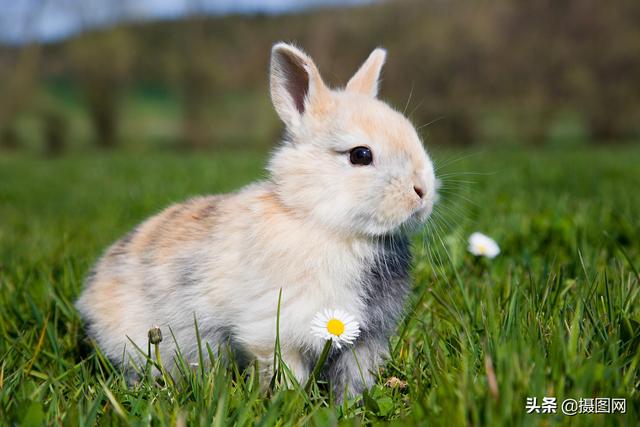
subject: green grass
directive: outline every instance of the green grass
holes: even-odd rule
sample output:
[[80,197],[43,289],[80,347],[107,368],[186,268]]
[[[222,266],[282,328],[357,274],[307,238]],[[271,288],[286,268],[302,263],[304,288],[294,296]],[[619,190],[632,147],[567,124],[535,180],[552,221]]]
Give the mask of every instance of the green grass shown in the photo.
[[[400,425],[637,425],[640,414],[640,278],[637,270],[640,266],[640,148],[601,149],[581,148],[575,151],[490,150],[473,154],[449,152],[435,153],[445,185],[431,232],[415,237],[414,288],[407,318],[390,344],[394,354],[361,406],[353,400],[337,408],[314,386],[308,396],[303,390],[277,387],[269,396],[259,393],[252,370],[242,373],[215,362],[213,369],[187,370],[172,383],[147,379],[132,387],[83,337],[81,322],[71,304],[81,289],[82,277],[103,249],[136,223],[168,204],[195,194],[228,191],[260,177],[266,154],[237,151],[203,154],[147,153],[84,154],[51,161],[11,154],[0,157],[0,423],[34,425],[89,425],[93,424],[170,425],[184,421],[189,425],[303,425],[324,425],[390,422]],[[627,415],[599,415],[525,414],[525,398],[564,398],[626,397]],[[466,252],[465,238],[478,229],[498,240],[503,253],[493,261],[477,260]],[[407,382],[404,388],[384,386],[390,376]],[[497,388],[491,387],[494,371]]]

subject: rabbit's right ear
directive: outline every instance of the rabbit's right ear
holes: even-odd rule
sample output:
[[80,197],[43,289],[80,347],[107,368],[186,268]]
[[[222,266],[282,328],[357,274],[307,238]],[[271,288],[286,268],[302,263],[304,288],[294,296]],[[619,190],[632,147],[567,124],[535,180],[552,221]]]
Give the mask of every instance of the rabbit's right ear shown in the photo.
[[278,43],[272,48],[270,72],[270,87],[272,102],[279,116],[289,128],[296,128],[303,115],[321,106],[328,96],[328,89],[325,85],[313,60],[303,52],[294,46],[284,43]]

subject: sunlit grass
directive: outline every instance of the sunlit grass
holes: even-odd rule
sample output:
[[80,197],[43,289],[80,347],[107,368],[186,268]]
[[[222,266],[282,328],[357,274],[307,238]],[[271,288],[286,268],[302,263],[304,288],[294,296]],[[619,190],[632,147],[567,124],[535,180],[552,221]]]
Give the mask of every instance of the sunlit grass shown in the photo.
[[[181,369],[172,382],[149,377],[133,385],[84,339],[81,323],[72,305],[81,287],[83,276],[103,249],[136,223],[170,203],[196,194],[229,191],[260,177],[267,153],[235,151],[205,153],[87,154],[46,161],[17,155],[0,157],[0,419],[4,423],[82,425],[101,423],[141,425],[223,425],[302,425],[391,421],[403,425],[539,425],[575,423],[581,425],[636,425],[640,409],[639,389],[640,337],[640,222],[640,167],[640,150],[628,148],[613,150],[583,148],[579,151],[481,150],[472,153],[434,152],[443,181],[442,199],[430,225],[414,237],[414,288],[407,315],[390,344],[393,356],[379,376],[378,384],[361,400],[334,407],[322,387],[285,389],[277,385],[267,394],[258,387],[256,366],[241,373],[234,364],[223,364],[203,342],[203,359],[212,359],[213,369]],[[627,415],[526,415],[525,398],[627,397]],[[478,229],[496,238],[503,252],[493,260],[477,260],[466,252],[466,236]]]

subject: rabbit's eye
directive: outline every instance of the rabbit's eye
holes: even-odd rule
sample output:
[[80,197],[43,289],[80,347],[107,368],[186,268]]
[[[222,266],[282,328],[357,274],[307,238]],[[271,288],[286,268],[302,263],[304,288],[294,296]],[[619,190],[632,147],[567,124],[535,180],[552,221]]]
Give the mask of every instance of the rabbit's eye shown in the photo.
[[359,146],[354,148],[350,150],[350,162],[354,165],[371,165],[373,158],[372,153],[370,149],[366,147]]

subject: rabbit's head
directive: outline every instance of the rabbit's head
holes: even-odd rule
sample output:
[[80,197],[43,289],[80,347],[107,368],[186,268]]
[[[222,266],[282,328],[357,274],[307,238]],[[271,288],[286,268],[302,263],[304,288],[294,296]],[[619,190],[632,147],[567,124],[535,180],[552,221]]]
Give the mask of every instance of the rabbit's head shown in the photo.
[[423,223],[431,212],[436,198],[436,180],[432,164],[414,127],[406,117],[376,98],[380,73],[386,57],[385,49],[375,49],[343,90],[334,90],[325,85],[316,66],[310,57],[294,46],[279,42],[272,49],[270,83],[272,100],[277,113],[286,125],[286,140],[275,152],[269,164],[271,178],[276,187],[279,200],[293,213],[339,232],[360,235],[377,236],[392,233],[404,225]]

